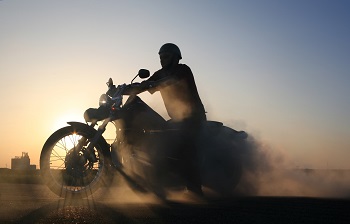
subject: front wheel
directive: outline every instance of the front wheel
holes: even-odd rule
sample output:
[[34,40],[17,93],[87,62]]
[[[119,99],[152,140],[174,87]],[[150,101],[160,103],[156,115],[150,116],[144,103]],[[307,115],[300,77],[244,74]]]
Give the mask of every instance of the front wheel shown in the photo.
[[40,158],[40,167],[41,173],[48,187],[56,194],[61,197],[78,197],[83,198],[89,196],[98,189],[101,185],[110,181],[109,175],[110,163],[110,155],[104,151],[98,143],[90,150],[86,150],[93,136],[93,134],[86,128],[68,126],[60,129],[52,134],[46,142],[43,147]]

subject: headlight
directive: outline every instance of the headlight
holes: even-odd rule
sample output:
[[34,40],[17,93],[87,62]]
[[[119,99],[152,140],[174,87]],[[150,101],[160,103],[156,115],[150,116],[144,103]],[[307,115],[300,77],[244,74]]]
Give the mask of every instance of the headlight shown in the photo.
[[99,106],[104,106],[108,105],[108,104],[111,100],[109,96],[106,94],[102,94],[99,99]]

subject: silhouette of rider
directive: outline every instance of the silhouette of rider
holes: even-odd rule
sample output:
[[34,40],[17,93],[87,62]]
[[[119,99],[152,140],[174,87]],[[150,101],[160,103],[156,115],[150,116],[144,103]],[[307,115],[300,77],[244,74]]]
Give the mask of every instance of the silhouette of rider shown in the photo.
[[181,138],[180,156],[182,157],[183,163],[183,173],[187,186],[188,190],[198,195],[202,195],[201,181],[198,167],[195,160],[197,154],[197,150],[195,142],[201,126],[202,122],[206,120],[205,109],[199,96],[192,71],[187,65],[178,63],[182,58],[180,50],[174,43],[166,43],[160,48],[159,53],[160,61],[162,68],[154,73],[148,80],[142,82],[136,87],[129,90],[135,94],[148,90],[152,95],[155,91],[159,91],[164,102],[165,107],[170,118],[171,118],[170,123],[175,123],[176,127],[180,128]]

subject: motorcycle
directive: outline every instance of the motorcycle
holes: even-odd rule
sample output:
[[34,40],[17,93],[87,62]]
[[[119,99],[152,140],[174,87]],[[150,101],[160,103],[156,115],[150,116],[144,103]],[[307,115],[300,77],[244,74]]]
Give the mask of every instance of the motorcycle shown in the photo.
[[[129,85],[123,84],[116,87],[111,77],[107,83],[108,91],[100,97],[98,109],[91,108],[86,111],[84,115],[86,123],[74,122],[67,122],[68,126],[62,128],[53,133],[46,141],[42,149],[40,157],[40,168],[43,179],[51,191],[61,197],[87,197],[103,186],[110,186],[114,177],[123,178],[132,189],[141,192],[151,192],[157,194],[158,189],[173,190],[184,189],[185,184],[182,169],[182,157],[178,154],[181,140],[181,132],[171,121],[167,121],[149,106],[137,95],[129,95],[127,100],[123,103],[123,98],[126,88],[139,84],[132,82],[138,77],[142,79],[150,76],[149,70],[141,69]],[[224,196],[232,195],[235,187],[239,182],[242,172],[242,166],[240,157],[248,135],[243,131],[237,131],[225,126],[221,122],[213,121],[205,121],[201,126],[201,130],[196,141],[199,151],[195,161],[199,168],[203,187],[207,188],[219,195]],[[103,135],[109,122],[116,126],[116,138],[112,144],[108,144]]]

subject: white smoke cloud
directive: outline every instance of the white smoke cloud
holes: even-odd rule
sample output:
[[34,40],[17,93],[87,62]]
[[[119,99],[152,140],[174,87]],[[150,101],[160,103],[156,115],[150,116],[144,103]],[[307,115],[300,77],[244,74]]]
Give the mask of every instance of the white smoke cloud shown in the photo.
[[323,170],[301,169],[291,169],[286,165],[292,163],[288,160],[288,156],[277,149],[272,149],[269,145],[259,141],[250,136],[248,140],[247,146],[244,150],[242,157],[243,173],[241,180],[236,189],[237,194],[242,195],[272,196],[321,197],[350,198],[350,170]]

